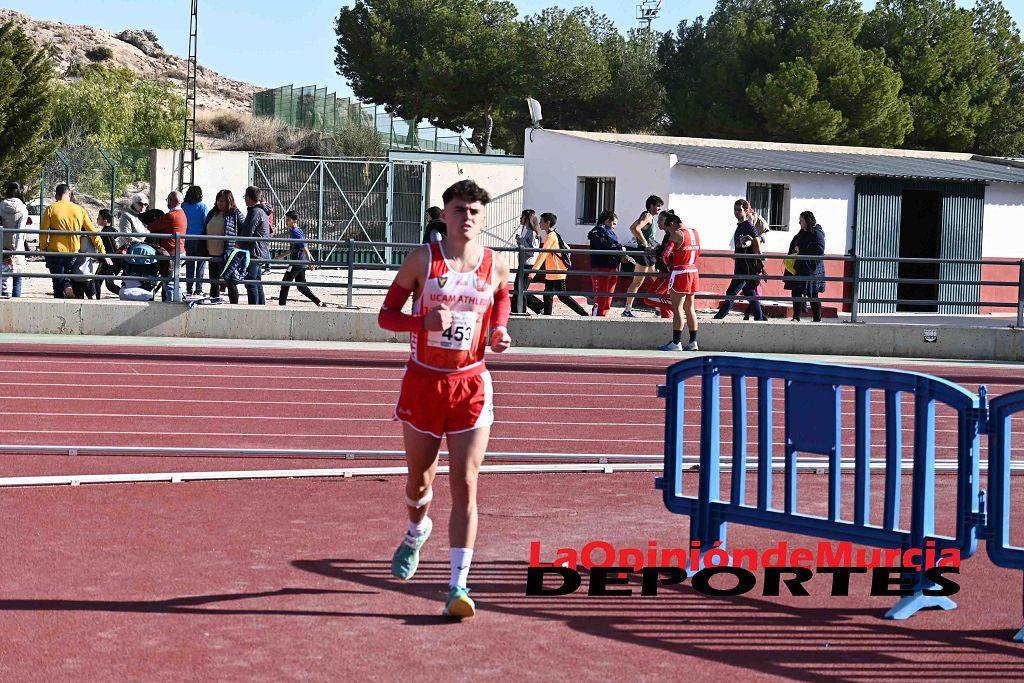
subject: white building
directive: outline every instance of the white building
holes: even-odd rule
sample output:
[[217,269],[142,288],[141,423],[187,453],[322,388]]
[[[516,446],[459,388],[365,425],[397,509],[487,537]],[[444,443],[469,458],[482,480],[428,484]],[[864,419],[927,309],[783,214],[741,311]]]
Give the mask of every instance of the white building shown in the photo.
[[[734,229],[733,202],[747,197],[780,235],[770,235],[764,251],[786,253],[801,211],[811,211],[826,231],[827,254],[845,254],[854,249],[860,257],[965,259],[1024,258],[1024,242],[1018,238],[1024,224],[1024,163],[969,154],[560,131],[528,130],[525,148],[524,207],[557,214],[559,227],[567,242],[582,245],[600,210],[611,209],[620,217],[620,240],[628,239],[628,226],[644,209],[644,200],[653,193],[664,198],[685,224],[699,230],[704,251],[728,251]],[[925,266],[892,262],[862,262],[861,274],[890,278],[931,276],[949,280],[1007,279],[1008,266],[970,265],[948,264]],[[929,292],[900,291],[900,298],[979,302],[980,285],[942,285]],[[896,283],[864,283],[861,299],[892,299],[896,294]],[[1016,299],[1005,288],[997,292],[999,301]],[[833,262],[829,275],[843,275],[841,262]],[[702,264],[702,271],[718,269],[710,262]],[[893,310],[879,303],[874,310]]]

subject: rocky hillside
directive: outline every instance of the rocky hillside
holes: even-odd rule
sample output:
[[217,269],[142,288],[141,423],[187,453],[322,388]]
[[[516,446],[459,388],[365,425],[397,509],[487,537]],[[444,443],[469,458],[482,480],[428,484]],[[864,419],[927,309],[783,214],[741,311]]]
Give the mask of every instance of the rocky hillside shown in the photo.
[[[89,26],[65,24],[60,22],[35,20],[24,14],[6,9],[0,9],[0,23],[12,20],[21,26],[29,37],[48,51],[63,81],[73,80],[76,65],[97,62],[113,67],[123,67],[150,78],[172,80],[184,90],[187,60],[167,53],[159,44],[156,36],[151,31],[137,30],[126,30],[116,34]],[[200,65],[198,69],[197,94],[197,105],[204,109],[246,112],[251,111],[251,95],[260,88],[251,84],[226,78]]]

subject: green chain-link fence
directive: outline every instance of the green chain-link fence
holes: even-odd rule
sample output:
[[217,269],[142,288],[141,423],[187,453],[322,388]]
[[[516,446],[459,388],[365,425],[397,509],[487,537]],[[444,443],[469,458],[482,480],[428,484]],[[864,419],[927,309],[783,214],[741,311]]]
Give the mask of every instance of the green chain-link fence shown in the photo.
[[[390,149],[412,149],[424,151],[466,153],[477,153],[476,148],[459,135],[444,134],[435,127],[413,127],[405,120],[388,113],[381,107],[366,105],[349,98],[339,98],[336,94],[315,86],[297,87],[289,85],[255,93],[253,97],[253,115],[260,117],[273,118],[291,126],[319,131],[328,138],[348,126],[363,126],[375,128],[383,143]],[[492,149],[490,154],[503,155],[505,151]]]
[[94,220],[99,209],[109,208],[116,217],[119,207],[128,206],[132,193],[149,191],[151,155],[149,149],[107,149],[95,147],[60,148],[45,165],[40,174],[39,186],[31,198],[26,198],[31,214],[40,216],[43,209],[53,201],[56,184],[68,183],[75,192],[75,201],[84,207]]

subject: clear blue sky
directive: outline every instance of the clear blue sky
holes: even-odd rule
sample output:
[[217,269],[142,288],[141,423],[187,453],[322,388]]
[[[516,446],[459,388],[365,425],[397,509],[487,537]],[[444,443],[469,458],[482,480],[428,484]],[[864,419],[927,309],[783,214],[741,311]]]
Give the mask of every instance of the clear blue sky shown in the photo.
[[[268,87],[290,84],[327,86],[343,95],[351,93],[333,66],[335,37],[333,26],[340,7],[346,3],[339,0],[299,0],[295,3],[276,0],[200,0],[199,62],[226,76]],[[137,1],[129,0],[104,0],[100,2],[83,2],[79,0],[6,0],[4,7],[23,12],[37,19],[54,20],[74,24],[86,24],[117,32],[125,28],[152,29],[166,50],[183,57],[187,52],[190,1],[186,0]],[[531,14],[550,6],[590,5],[611,17],[622,32],[636,24],[636,0],[597,0],[565,3],[554,0],[513,0],[522,14]],[[661,19],[654,25],[657,30],[673,30],[682,19],[706,16],[714,9],[714,0],[665,0]],[[1024,0],[1002,0],[1018,24],[1024,20]],[[972,4],[971,0],[957,0],[964,7]]]

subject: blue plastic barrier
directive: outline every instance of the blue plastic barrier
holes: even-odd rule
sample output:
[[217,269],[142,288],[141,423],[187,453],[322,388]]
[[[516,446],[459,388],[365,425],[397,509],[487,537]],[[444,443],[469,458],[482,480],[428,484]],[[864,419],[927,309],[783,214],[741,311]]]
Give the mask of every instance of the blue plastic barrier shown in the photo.
[[[989,460],[988,465],[989,479],[988,483],[989,491],[986,532],[986,545],[989,558],[998,566],[1024,570],[1024,548],[1012,546],[1010,541],[1011,519],[1011,419],[1014,414],[1024,411],[1024,390],[998,397],[991,402],[989,420],[990,428]],[[1014,637],[1015,642],[1024,642],[1024,627]]]
[[[1024,569],[1024,549],[1009,547],[1009,415],[1024,409],[1024,391],[1000,398],[992,404],[1005,417],[1006,431],[993,434],[1008,446],[991,449],[990,478],[993,505],[1005,514],[994,515],[992,527],[985,516],[984,493],[979,491],[980,436],[991,430],[984,387],[978,396],[949,381],[924,374],[893,370],[732,356],[704,356],[671,365],[660,393],[666,399],[665,472],[656,483],[670,512],[691,516],[691,539],[699,543],[702,553],[718,545],[724,549],[728,522],[881,548],[924,548],[927,541],[934,541],[937,550],[957,549],[964,560],[976,552],[978,537],[989,538],[989,555],[998,566]],[[935,500],[935,406],[948,405],[956,424],[956,500]],[[800,512],[796,462],[800,453],[826,457],[828,474],[828,509],[825,515]],[[700,378],[699,466],[696,496],[684,495],[684,446],[689,428],[684,418],[687,379]],[[874,493],[871,486],[871,406],[885,406],[884,489]],[[902,440],[903,404],[908,396],[913,398],[913,441],[909,461],[912,466],[910,519],[901,519],[902,472],[905,462]],[[772,389],[783,388],[783,499],[780,506],[773,498],[773,418],[777,413]],[[950,598],[924,595],[927,584],[920,573],[913,596],[902,598],[885,616],[903,620],[925,607],[956,608]],[[755,388],[757,400],[756,443],[756,502],[747,501],[746,491],[751,468],[748,462],[748,388]],[[721,414],[726,407],[731,410],[732,448],[727,499],[722,496]],[[841,483],[844,449],[851,449],[854,474],[853,499],[844,512]],[[955,512],[955,536],[936,535],[935,520],[936,508]],[[852,425],[842,416],[843,395],[852,397]],[[728,405],[723,407],[721,387],[726,376],[732,389]],[[853,440],[843,438],[843,425],[852,426]]]

